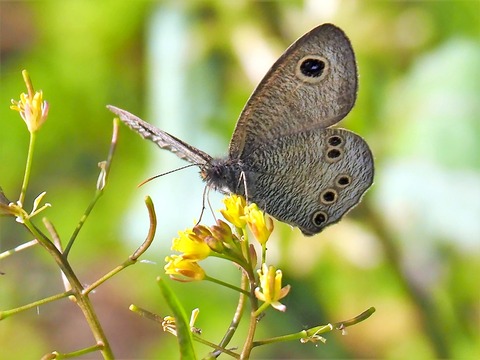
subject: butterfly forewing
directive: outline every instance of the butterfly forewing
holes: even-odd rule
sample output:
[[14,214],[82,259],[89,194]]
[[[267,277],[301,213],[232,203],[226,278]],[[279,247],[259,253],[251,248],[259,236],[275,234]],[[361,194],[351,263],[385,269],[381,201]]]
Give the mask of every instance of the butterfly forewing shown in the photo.
[[350,42],[342,30],[330,24],[324,24],[314,29],[297,40],[276,62],[252,94],[240,116],[231,141],[229,152],[231,158],[245,158],[260,145],[293,133],[313,128],[325,128],[334,124],[342,119],[354,105],[357,87],[357,72],[354,54]]
[[146,122],[134,115],[124,110],[108,104],[107,108],[119,117],[124,123],[141,136],[154,142],[162,149],[166,149],[177,155],[180,158],[200,166],[205,164],[211,161],[212,157],[204,152],[188,144],[160,129]]

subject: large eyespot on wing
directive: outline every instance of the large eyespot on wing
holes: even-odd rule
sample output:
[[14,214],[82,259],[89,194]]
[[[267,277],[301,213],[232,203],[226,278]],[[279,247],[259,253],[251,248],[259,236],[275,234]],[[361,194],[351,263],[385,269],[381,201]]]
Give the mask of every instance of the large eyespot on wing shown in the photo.
[[314,128],[326,128],[340,121],[352,108],[356,99],[357,83],[357,71],[354,53],[349,40],[342,30],[332,24],[325,24],[315,28],[293,43],[277,61],[268,72],[250,97],[239,118],[230,145],[229,154],[230,158],[245,158],[260,145],[291,133]]
[[107,105],[107,108],[113,113],[119,117],[121,121],[144,138],[152,141],[157,144],[160,148],[169,150],[180,158],[200,166],[211,161],[212,157],[200,150],[188,144],[160,129],[144,121],[138,117],[132,114],[127,111],[111,105]]
[[321,56],[313,55],[307,55],[298,61],[295,71],[295,76],[300,80],[312,84],[319,83],[324,80],[324,79],[330,71],[330,66],[329,61],[325,58]]

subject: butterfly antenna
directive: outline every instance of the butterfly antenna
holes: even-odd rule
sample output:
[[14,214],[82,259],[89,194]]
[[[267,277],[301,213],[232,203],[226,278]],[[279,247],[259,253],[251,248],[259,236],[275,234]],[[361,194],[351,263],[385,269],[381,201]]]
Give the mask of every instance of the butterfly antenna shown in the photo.
[[211,188],[207,187],[206,196],[207,202],[210,210],[215,221],[216,223],[217,219],[215,215],[215,213],[210,201],[209,194],[210,189]]
[[208,185],[206,185],[203,192],[202,201],[202,207],[199,218],[195,226],[199,225],[202,219],[204,212],[206,208],[205,204],[205,200],[207,196],[207,192],[209,188]]
[[189,164],[179,168],[156,175],[152,177],[148,178],[136,186],[139,187],[140,187],[154,179],[182,170],[193,166],[198,166],[198,164]]

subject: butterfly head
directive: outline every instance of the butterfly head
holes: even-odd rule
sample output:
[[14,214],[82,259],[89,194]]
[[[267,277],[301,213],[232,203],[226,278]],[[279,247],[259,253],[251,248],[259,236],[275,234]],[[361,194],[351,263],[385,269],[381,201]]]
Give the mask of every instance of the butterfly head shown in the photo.
[[234,193],[240,195],[244,195],[243,187],[243,183],[241,180],[241,174],[242,172],[240,164],[236,161],[226,158],[222,158],[218,159],[213,159],[209,162],[203,165],[200,172],[202,179],[206,182],[208,186],[223,193]]

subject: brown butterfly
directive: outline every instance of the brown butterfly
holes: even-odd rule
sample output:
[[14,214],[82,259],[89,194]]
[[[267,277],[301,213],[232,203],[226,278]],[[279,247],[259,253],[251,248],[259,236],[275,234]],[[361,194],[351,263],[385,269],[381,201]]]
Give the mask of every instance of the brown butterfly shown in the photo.
[[278,220],[300,228],[305,235],[315,235],[328,225],[339,221],[344,214],[359,202],[363,194],[372,185],[374,170],[373,157],[367,144],[360,136],[343,129],[328,128],[345,117],[354,105],[357,88],[357,72],[354,54],[350,42],[342,30],[332,24],[325,24],[315,28],[293,43],[271,68],[252,94],[240,116],[230,143],[228,156],[224,158],[215,158],[142,120],[131,113],[113,106],[108,106],[109,110],[119,116],[122,121],[144,138],[151,140],[164,149],[168,149],[179,157],[199,166],[202,178],[210,186],[222,192],[242,195]]

